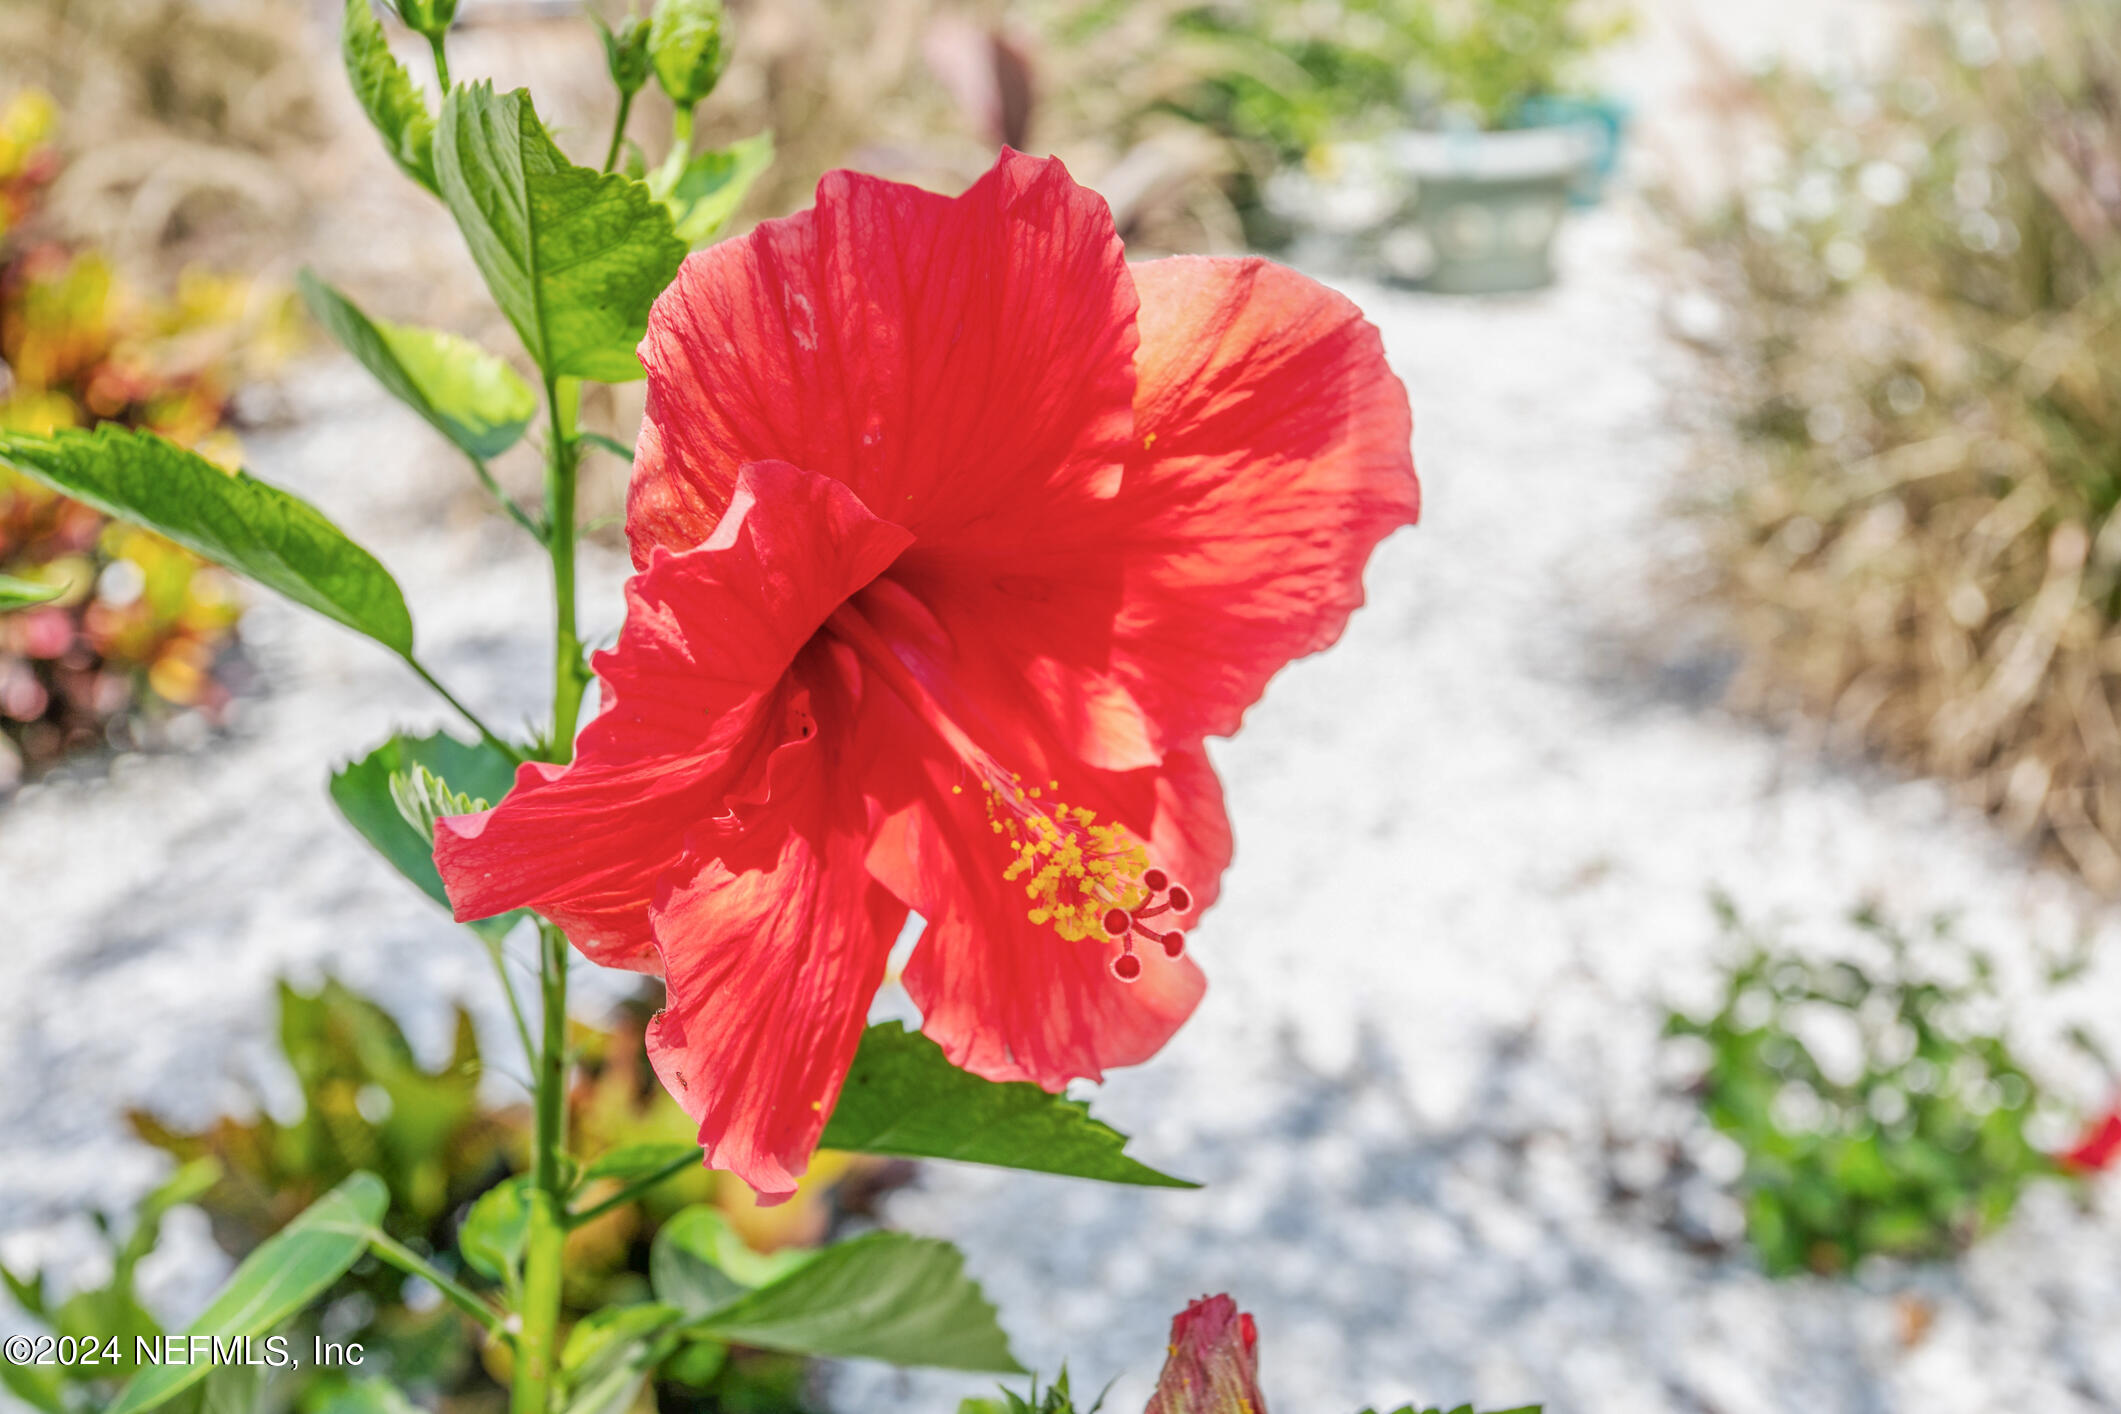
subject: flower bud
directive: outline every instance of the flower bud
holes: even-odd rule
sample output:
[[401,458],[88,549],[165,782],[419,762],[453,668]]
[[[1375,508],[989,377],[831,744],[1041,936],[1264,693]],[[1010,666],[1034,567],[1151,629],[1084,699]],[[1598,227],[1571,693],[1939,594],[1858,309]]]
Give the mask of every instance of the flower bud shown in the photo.
[[437,38],[447,31],[454,19],[459,0],[385,0],[385,2],[408,28],[430,39]]
[[610,77],[621,94],[631,96],[644,87],[650,71],[650,21],[643,17],[629,17],[621,21],[616,29],[604,22],[600,16],[591,15],[596,22],[605,48]]
[[690,110],[713,91],[728,62],[724,31],[724,11],[721,0],[658,0],[652,15],[648,45],[655,73],[663,89],[681,110]]

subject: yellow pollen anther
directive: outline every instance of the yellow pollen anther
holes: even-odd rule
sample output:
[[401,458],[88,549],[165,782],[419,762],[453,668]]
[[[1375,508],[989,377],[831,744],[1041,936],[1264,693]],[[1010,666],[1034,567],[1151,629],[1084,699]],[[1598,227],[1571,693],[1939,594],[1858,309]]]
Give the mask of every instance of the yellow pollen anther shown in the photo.
[[1042,788],[988,787],[987,808],[993,832],[1008,836],[1012,856],[1002,877],[1021,882],[1030,905],[1026,915],[1033,924],[1050,925],[1067,941],[1107,940],[1104,919],[1112,909],[1133,910],[1151,897],[1142,877],[1151,867],[1146,845],[1120,825],[1098,825],[1095,811],[1061,802],[1042,803]]

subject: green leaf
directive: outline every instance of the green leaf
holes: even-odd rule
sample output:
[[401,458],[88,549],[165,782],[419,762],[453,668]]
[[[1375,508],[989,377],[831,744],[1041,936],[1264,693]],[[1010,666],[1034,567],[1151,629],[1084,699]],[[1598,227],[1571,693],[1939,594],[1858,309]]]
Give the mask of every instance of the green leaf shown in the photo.
[[162,1220],[171,1209],[198,1201],[222,1178],[224,1171],[219,1159],[203,1157],[185,1164],[136,1204],[134,1227],[116,1255],[116,1265],[122,1271],[128,1271],[158,1245]]
[[624,1146],[606,1153],[587,1166],[581,1176],[582,1183],[602,1179],[631,1183],[646,1178],[682,1160],[698,1160],[702,1152],[698,1144],[649,1142]]
[[210,559],[370,637],[404,656],[411,653],[414,629],[401,591],[386,569],[310,504],[286,491],[223,468],[152,433],[105,424],[92,431],[68,429],[45,436],[0,431],[0,462],[111,516],[145,525]]
[[265,1382],[266,1367],[262,1364],[239,1362],[214,1365],[207,1374],[199,1414],[259,1414]]
[[634,349],[644,333],[650,305],[672,279],[686,252],[665,212],[638,180],[571,165],[542,128],[526,90],[497,97],[489,83],[457,87],[443,104],[436,153],[436,178],[489,288],[540,369],[549,377],[570,376],[617,383],[643,376]]
[[482,461],[494,459],[514,445],[537,413],[537,394],[506,362],[469,341],[448,333],[370,319],[343,295],[305,269],[296,278],[311,314],[389,391],[469,455]]
[[518,1176],[491,1188],[474,1203],[457,1233],[460,1253],[470,1267],[491,1279],[505,1280],[512,1290],[527,1243],[529,1223],[528,1178]]
[[47,1314],[47,1309],[44,1274],[39,1270],[24,1278],[0,1262],[0,1279],[17,1305],[28,1314],[42,1318]]
[[590,1373],[609,1363],[610,1357],[628,1344],[657,1335],[677,1324],[684,1313],[665,1303],[653,1302],[607,1307],[594,1312],[575,1324],[561,1352],[561,1370],[571,1377]]
[[775,151],[772,131],[764,131],[726,147],[702,152],[689,158],[665,200],[680,240],[695,248],[712,241],[733,218],[755,181],[771,166]]
[[368,1377],[353,1382],[331,1393],[314,1414],[421,1414],[419,1408],[397,1387],[381,1377]]
[[729,1348],[721,1342],[705,1339],[698,1339],[684,1343],[661,1362],[658,1373],[660,1379],[695,1390],[705,1390],[728,1364]]
[[571,1395],[564,1407],[566,1414],[620,1414],[632,1408],[639,1392],[661,1360],[679,1341],[673,1330],[681,1318],[679,1310],[659,1302],[602,1308],[576,1324],[561,1352],[561,1370]]
[[703,1204],[682,1209],[658,1229],[650,1254],[650,1282],[658,1300],[693,1316],[702,1316],[735,1300],[745,1292],[781,1280],[817,1257],[815,1250],[789,1249],[767,1256],[753,1251],[717,1209]]
[[1199,1185],[1151,1169],[1123,1153],[1127,1137],[1092,1117],[1086,1105],[1047,1092],[1028,1082],[993,1083],[952,1066],[934,1042],[893,1022],[868,1028],[820,1143],[820,1147],[903,1157],[932,1157],[1145,1186],[1192,1188]]
[[734,1344],[826,1358],[870,1358],[897,1364],[1021,1374],[991,1304],[964,1271],[962,1255],[949,1243],[880,1231],[824,1249],[793,1273],[692,1321],[686,1331]]
[[435,121],[409,72],[390,52],[382,26],[371,9],[370,0],[346,0],[341,40],[342,58],[356,98],[383,140],[386,150],[402,171],[431,192],[438,193],[433,154]]
[[438,822],[446,818],[483,812],[491,806],[489,802],[457,792],[425,766],[416,764],[408,771],[393,773],[390,778],[390,793],[402,817],[425,842],[432,846]]
[[[463,796],[499,801],[513,785],[515,766],[500,750],[485,742],[466,744],[442,732],[422,737],[394,736],[364,757],[341,767],[330,779],[330,795],[342,814],[395,869],[446,909],[449,905],[446,891],[433,862],[431,844],[405,819],[392,794],[392,776],[423,767]],[[470,924],[480,935],[496,940],[505,935],[520,915],[512,913]]]
[[790,1249],[776,1253],[755,1253],[717,1208],[697,1203],[674,1214],[655,1234],[655,1247],[649,1251],[649,1285],[655,1286],[655,1299],[677,1307],[690,1316],[705,1314],[753,1287],[767,1287],[817,1258],[817,1251]]
[[52,601],[65,592],[66,585],[41,584],[0,574],[0,613],[31,607]]
[[68,1414],[59,1365],[21,1365],[0,1358],[0,1384],[25,1403],[44,1414]]
[[[361,1257],[387,1208],[388,1192],[380,1178],[359,1171],[333,1188],[247,1257],[185,1334],[226,1339],[264,1336],[331,1287]],[[209,1365],[150,1365],[125,1386],[109,1414],[136,1414],[163,1404],[207,1375]]]
[[595,445],[630,464],[635,460],[635,454],[633,448],[605,434],[593,431],[586,431],[579,434],[581,440]]

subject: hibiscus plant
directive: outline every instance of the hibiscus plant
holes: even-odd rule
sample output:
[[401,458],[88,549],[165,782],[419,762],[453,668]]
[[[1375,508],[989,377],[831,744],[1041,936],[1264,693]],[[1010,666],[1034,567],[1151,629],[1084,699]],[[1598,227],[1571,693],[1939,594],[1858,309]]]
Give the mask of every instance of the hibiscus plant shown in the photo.
[[[329,790],[351,825],[490,950],[531,1064],[534,1120],[527,1171],[479,1196],[457,1225],[456,1251],[400,1239],[383,1179],[355,1170],[244,1259],[186,1336],[263,1342],[367,1258],[416,1277],[480,1331],[517,1414],[629,1409],[665,1365],[729,1347],[1008,1373],[1018,1368],[992,1310],[948,1243],[877,1231],[804,1253],[759,1254],[705,1209],[665,1224],[645,1297],[561,1324],[569,1234],[704,1162],[777,1202],[793,1194],[818,1149],[983,1163],[1122,1184],[1190,1186],[1142,1163],[1064,1087],[1149,1058],[1197,1006],[1206,985],[1190,939],[1231,858],[1231,833],[1204,739],[1230,733],[1281,665],[1333,642],[1358,604],[1370,550],[1418,511],[1408,404],[1374,330],[1343,296],[1259,259],[1172,258],[1129,267],[1105,203],[1055,162],[1007,151],[965,194],[951,198],[846,171],[825,176],[812,208],[716,245],[771,144],[693,151],[692,117],[730,52],[719,0],[673,0],[602,32],[618,113],[597,167],[563,153],[526,93],[449,77],[453,0],[396,0],[394,14],[431,51],[438,105],[393,52],[370,0],[345,0],[342,50],[355,93],[398,167],[445,206],[523,349],[521,366],[445,332],[384,322],[311,274],[301,283],[315,317],[392,393],[444,437],[550,564],[552,719],[527,742],[495,730],[421,658],[407,601],[383,564],[305,500],[138,429],[0,434],[0,464],[166,537],[381,644],[477,734],[400,734],[339,769]],[[630,1145],[584,1161],[569,1144],[569,973],[574,954],[666,981],[647,1052],[698,1141]],[[587,659],[575,602],[581,385],[648,380],[625,521],[635,569],[616,646]],[[116,1414],[211,1396],[208,1364],[144,1364],[116,1396]],[[677,114],[670,155],[652,168],[626,132],[634,96],[653,77]],[[925,925],[902,973],[922,1028],[864,1024],[911,915]],[[543,503],[512,500],[489,469],[542,418]],[[514,995],[508,948],[534,939],[536,996]]]

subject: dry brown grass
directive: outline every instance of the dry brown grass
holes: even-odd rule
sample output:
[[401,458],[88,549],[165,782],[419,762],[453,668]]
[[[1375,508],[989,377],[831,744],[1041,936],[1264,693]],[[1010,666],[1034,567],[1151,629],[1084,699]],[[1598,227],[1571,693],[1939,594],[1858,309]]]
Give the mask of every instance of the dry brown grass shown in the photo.
[[1749,655],[1735,692],[1747,707],[1823,718],[1836,740],[1951,779],[2017,835],[2054,846],[2099,889],[2121,890],[2121,462],[2121,8],[2111,0],[2012,0],[1967,8],[1913,36],[1902,67],[1876,81],[1815,82],[1783,76],[1749,87],[1727,110],[1743,114],[1766,157],[1737,211],[1692,232],[1732,321],[1717,364],[1741,441],[1738,475],[1709,519],[1717,585]]

